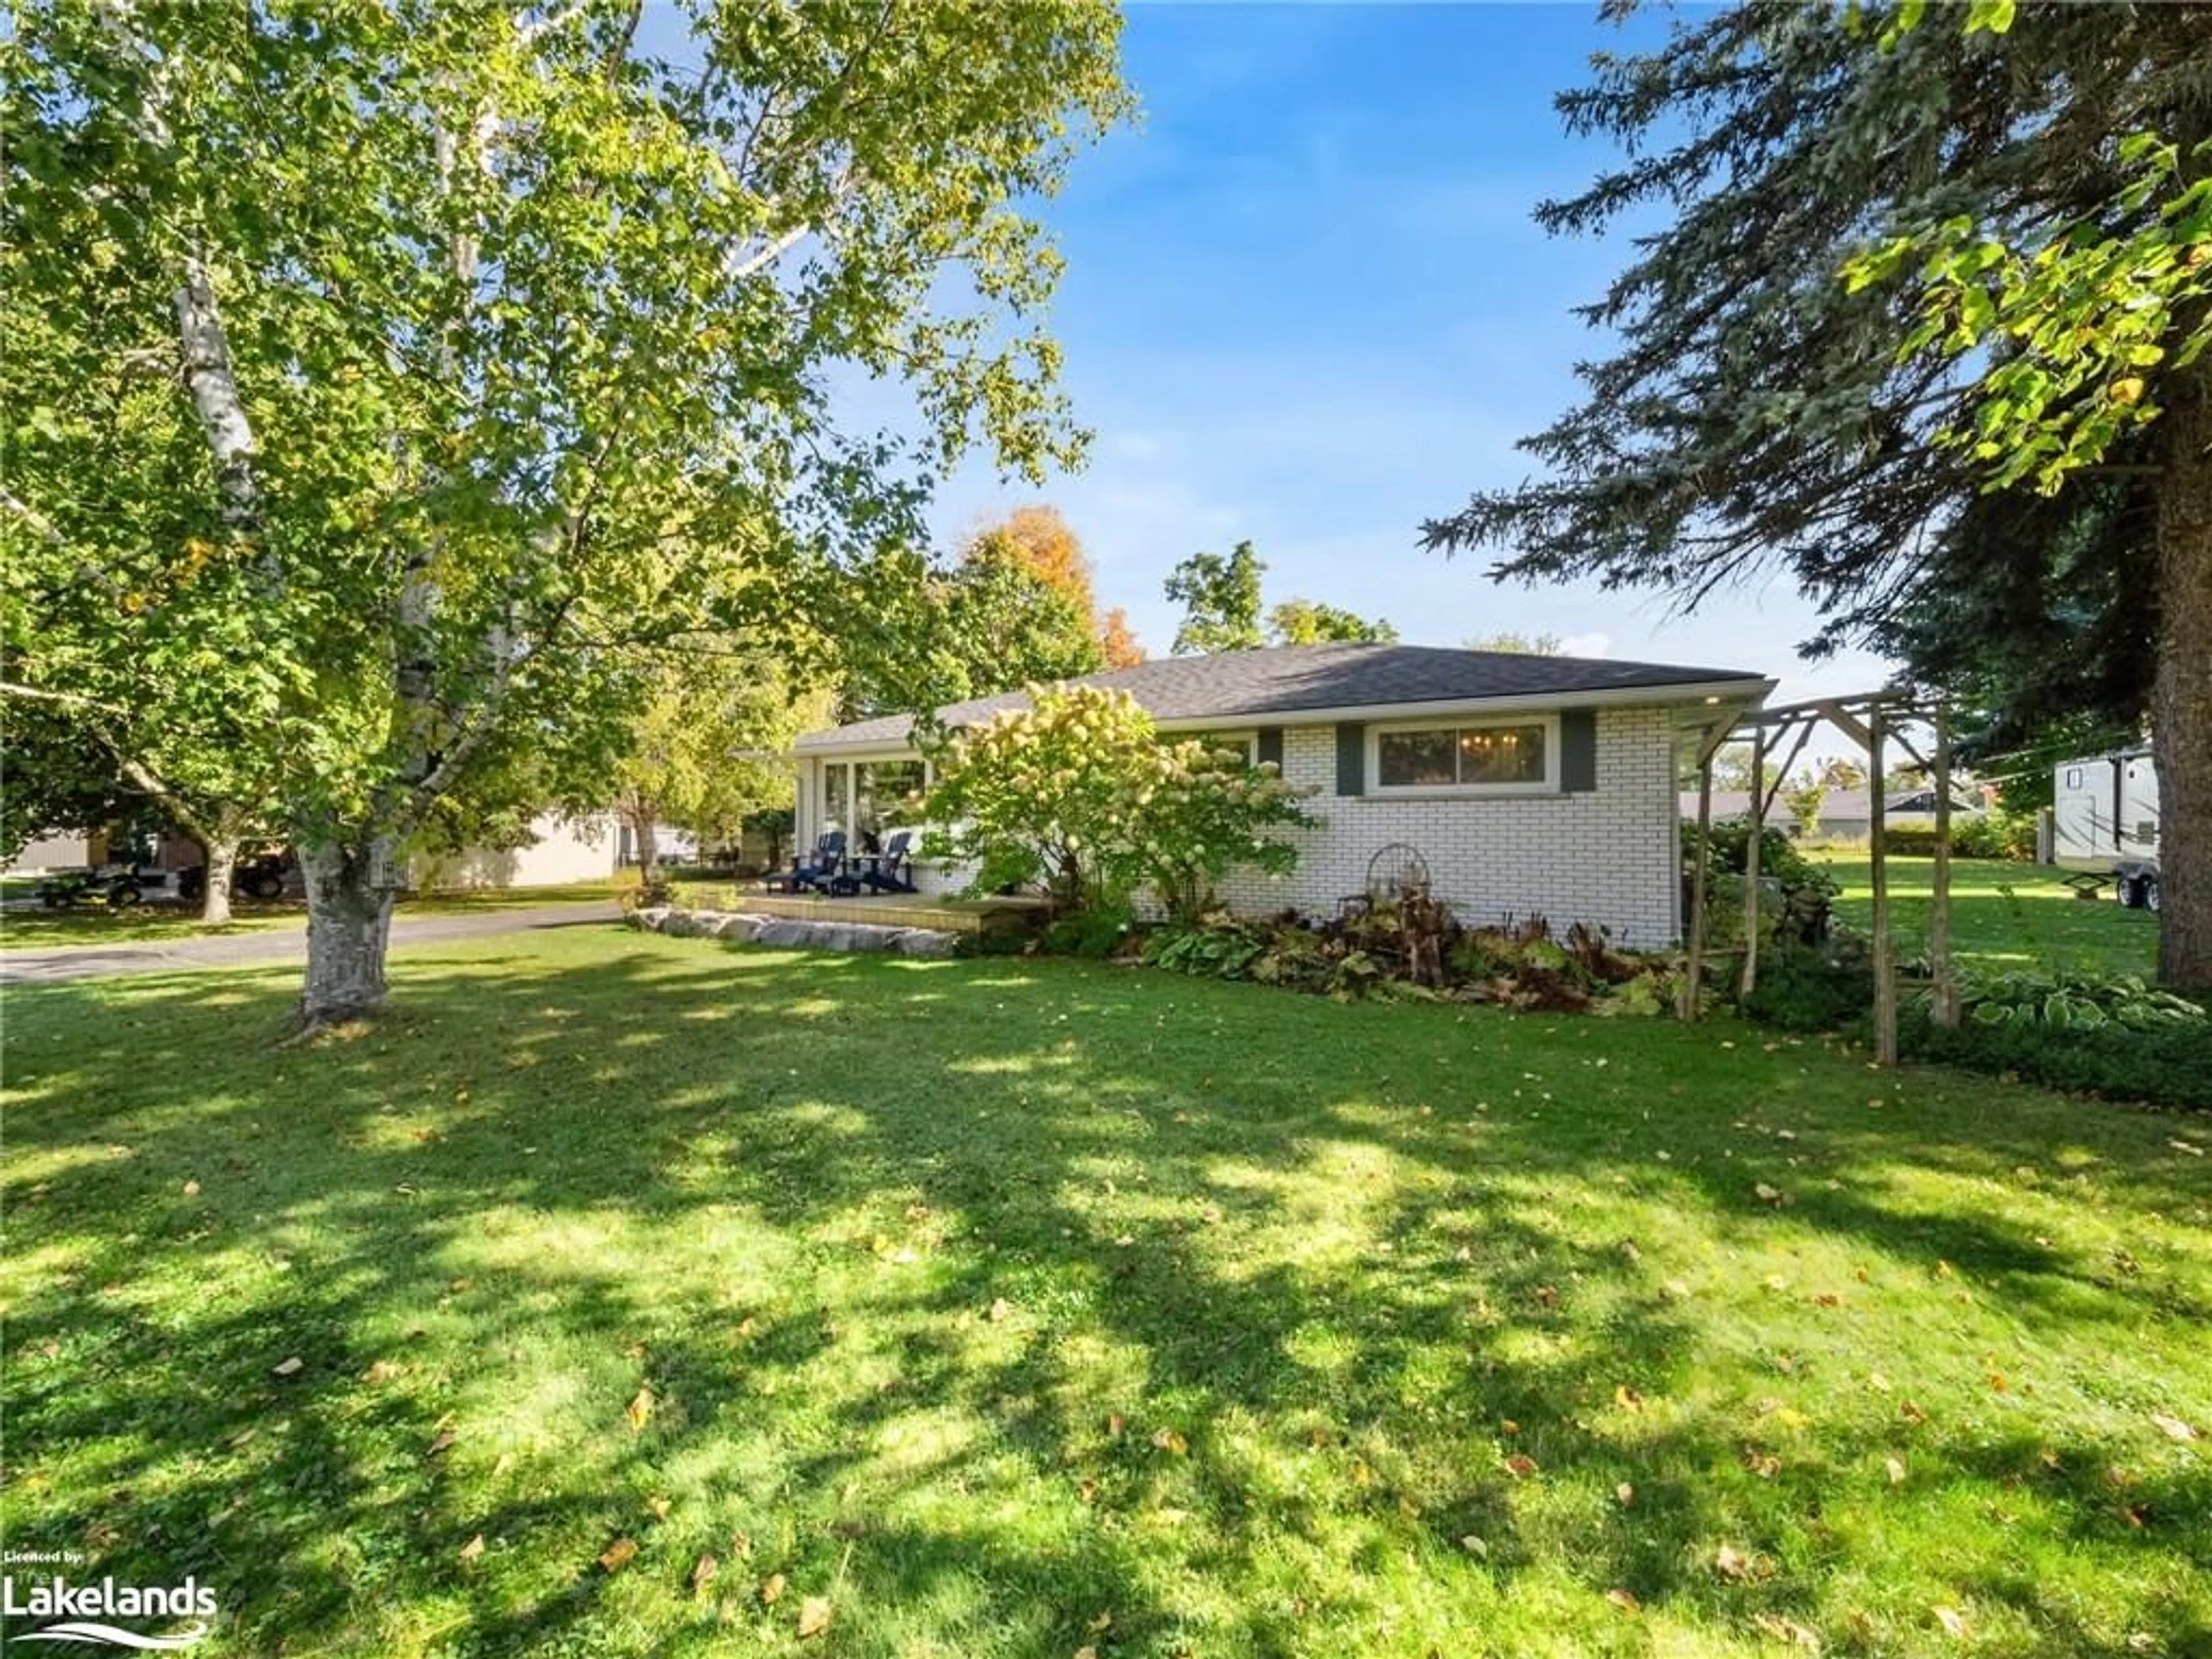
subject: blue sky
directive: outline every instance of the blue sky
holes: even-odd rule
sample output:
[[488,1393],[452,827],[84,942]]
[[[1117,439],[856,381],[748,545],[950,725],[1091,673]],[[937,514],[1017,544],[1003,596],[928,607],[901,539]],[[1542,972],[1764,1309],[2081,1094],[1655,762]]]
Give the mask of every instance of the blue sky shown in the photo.
[[1693,617],[1672,617],[1664,596],[1492,583],[1482,556],[1449,562],[1414,545],[1418,522],[1455,508],[1474,488],[1517,482],[1529,469],[1513,445],[1574,399],[1573,362],[1603,346],[1569,312],[1599,292],[1624,257],[1619,244],[1547,239],[1529,216],[1540,198],[1573,191],[1609,159],[1606,147],[1566,138],[1551,100],[1583,78],[1589,53],[1660,39],[1659,20],[1643,20],[1631,37],[1598,21],[1595,5],[1194,6],[1137,3],[1128,9],[1125,68],[1146,108],[1143,122],[1080,159],[1065,193],[1042,207],[1070,267],[1052,316],[1079,417],[1098,434],[1089,467],[1033,493],[974,465],[946,482],[933,520],[946,544],[981,516],[1039,498],[1060,507],[1091,553],[1102,605],[1124,605],[1148,648],[1164,653],[1176,624],[1160,584],[1177,560],[1250,538],[1267,562],[1270,600],[1298,594],[1389,618],[1409,641],[1449,644],[1497,629],[1561,634],[1587,653],[1759,669],[1783,678],[1784,698],[1878,684],[1883,665],[1863,656],[1807,665],[1794,654],[1813,621],[1786,579],[1721,597]]

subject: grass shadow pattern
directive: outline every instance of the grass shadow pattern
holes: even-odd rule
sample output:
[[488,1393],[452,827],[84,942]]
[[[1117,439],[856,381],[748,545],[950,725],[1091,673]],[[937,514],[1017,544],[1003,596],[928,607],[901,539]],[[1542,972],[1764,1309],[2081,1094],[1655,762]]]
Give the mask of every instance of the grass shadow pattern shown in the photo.
[[[1886,1075],[1815,1043],[1766,1042],[1748,1030],[1329,1003],[1107,966],[802,957],[580,928],[409,956],[387,1020],[301,1049],[272,1045],[292,985],[282,972],[90,983],[9,999],[6,1533],[17,1547],[82,1549],[120,1580],[198,1575],[224,1599],[212,1653],[1229,1656],[1958,1650],[2062,1655],[2212,1652],[2212,1471],[2161,1419],[2212,1431],[2212,1180],[2202,1126],[1933,1072]],[[830,1629],[802,1639],[799,1608],[818,1596]]]

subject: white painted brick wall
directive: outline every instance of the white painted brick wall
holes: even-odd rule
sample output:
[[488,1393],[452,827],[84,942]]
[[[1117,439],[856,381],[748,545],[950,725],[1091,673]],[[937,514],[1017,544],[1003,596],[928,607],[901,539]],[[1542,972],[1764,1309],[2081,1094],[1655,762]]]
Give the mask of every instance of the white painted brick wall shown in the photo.
[[1221,886],[1220,896],[1238,913],[1257,916],[1287,907],[1333,915],[1340,899],[1364,891],[1369,859],[1386,844],[1402,842],[1419,848],[1428,864],[1436,893],[1470,927],[1540,912],[1559,933],[1577,920],[1607,928],[1617,943],[1638,949],[1662,946],[1677,937],[1677,801],[1671,713],[1662,708],[1600,710],[1597,725],[1597,788],[1583,793],[1522,797],[1398,799],[1337,797],[1334,726],[1293,727],[1285,732],[1284,775],[1293,784],[1318,788],[1308,805],[1325,823],[1291,835],[1302,851],[1297,868],[1279,879],[1249,870],[1235,871]]
[[[1436,891],[1468,926],[1540,912],[1560,933],[1577,920],[1607,928],[1617,943],[1633,948],[1658,948],[1678,937],[1678,803],[1671,710],[1656,708],[1600,710],[1597,721],[1597,788],[1572,795],[1411,799],[1337,797],[1334,726],[1291,727],[1285,732],[1284,774],[1292,783],[1317,789],[1308,806],[1324,823],[1290,836],[1302,849],[1297,869],[1279,879],[1248,869],[1233,871],[1220,886],[1221,898],[1240,914],[1258,917],[1291,906],[1323,916],[1334,915],[1340,899],[1364,891],[1369,859],[1384,845],[1399,841],[1417,847],[1428,863]],[[818,832],[819,769],[811,760],[800,762],[799,847],[809,847]],[[968,870],[917,865],[917,883],[926,894],[957,892],[969,877]]]

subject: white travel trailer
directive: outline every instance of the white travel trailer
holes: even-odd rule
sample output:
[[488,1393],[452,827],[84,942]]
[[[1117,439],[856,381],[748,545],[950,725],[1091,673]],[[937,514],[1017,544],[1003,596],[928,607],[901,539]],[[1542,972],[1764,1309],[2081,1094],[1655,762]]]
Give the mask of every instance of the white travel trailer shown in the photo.
[[2148,748],[2141,747],[2061,763],[2054,778],[2053,861],[2066,867],[2108,872],[2114,878],[2119,902],[2132,908],[2160,908],[2158,855],[2160,807],[2154,762]]

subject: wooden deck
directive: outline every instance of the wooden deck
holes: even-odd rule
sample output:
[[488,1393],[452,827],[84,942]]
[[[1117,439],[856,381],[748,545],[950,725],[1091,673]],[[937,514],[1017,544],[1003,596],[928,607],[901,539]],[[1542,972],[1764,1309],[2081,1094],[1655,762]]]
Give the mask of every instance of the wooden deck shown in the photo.
[[875,894],[832,899],[810,895],[773,894],[754,890],[740,890],[730,908],[741,913],[814,921],[933,929],[962,933],[1025,933],[1041,925],[1048,908],[1043,900],[1027,898],[952,899],[917,895]]

